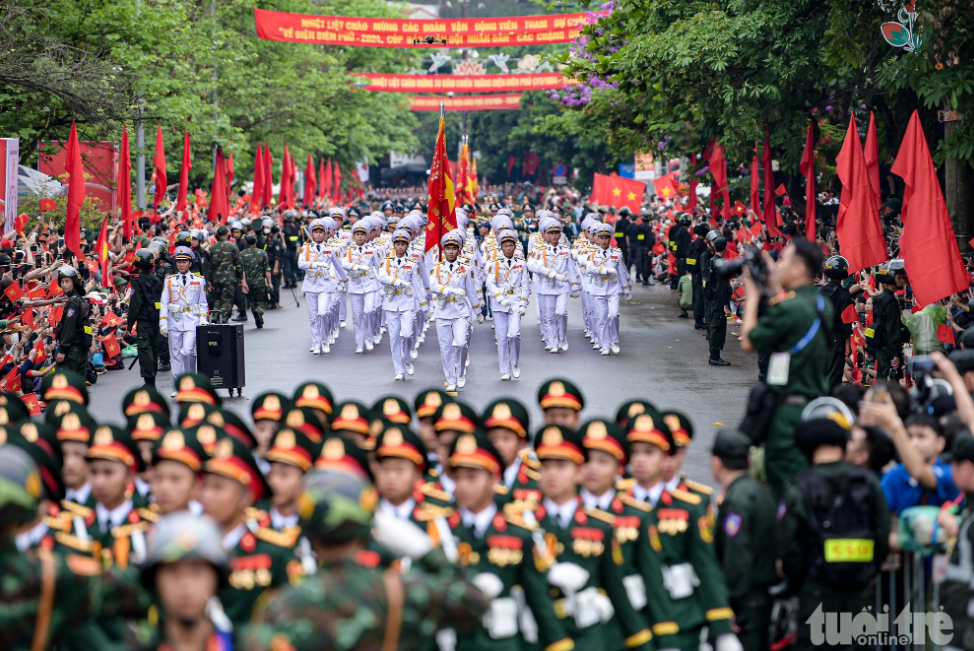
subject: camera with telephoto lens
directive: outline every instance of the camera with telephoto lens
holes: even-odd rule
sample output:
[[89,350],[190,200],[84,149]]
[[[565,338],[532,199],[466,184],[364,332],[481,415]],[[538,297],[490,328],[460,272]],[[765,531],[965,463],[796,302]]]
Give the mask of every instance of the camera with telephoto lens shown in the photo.
[[943,395],[953,395],[953,390],[949,383],[945,380],[933,377],[933,373],[937,370],[934,360],[927,355],[912,357],[907,363],[907,370],[914,381],[914,386],[910,391],[914,410],[918,413],[929,413],[928,409],[934,400]]
[[764,287],[768,276],[768,269],[764,257],[759,249],[751,247],[743,255],[730,261],[726,261],[721,258],[714,258],[712,264],[717,273],[723,278],[727,279],[739,276],[743,271],[745,265],[749,270],[752,278],[759,286]]

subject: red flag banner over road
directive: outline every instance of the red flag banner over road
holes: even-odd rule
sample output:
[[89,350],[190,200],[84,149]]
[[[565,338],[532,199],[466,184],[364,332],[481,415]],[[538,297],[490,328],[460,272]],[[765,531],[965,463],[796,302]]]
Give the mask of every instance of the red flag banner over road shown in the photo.
[[594,177],[592,199],[602,205],[613,206],[618,208],[627,207],[637,215],[641,207],[646,183],[629,179],[616,175],[608,176],[596,173]]
[[372,73],[361,73],[353,75],[352,79],[366,79],[368,84],[361,86],[366,90],[377,92],[401,92],[405,93],[444,92],[472,93],[477,92],[507,92],[552,89],[557,89],[577,83],[572,79],[564,76],[557,72],[551,73],[480,75],[423,75]]
[[477,111],[500,110],[520,110],[523,93],[502,95],[479,95],[455,97],[419,96],[410,98],[410,111],[439,111],[441,101],[446,111]]
[[[310,15],[255,9],[255,24],[257,36],[265,40],[351,47],[480,47],[530,45],[570,42],[578,36],[581,29],[605,12],[486,18],[423,20]],[[413,43],[431,36],[446,43]]]
[[439,128],[430,172],[428,188],[429,198],[427,230],[425,244],[425,251],[438,246],[443,235],[458,227],[455,211],[455,196],[453,183],[449,171],[449,167],[445,141],[445,123],[442,116],[439,121]]

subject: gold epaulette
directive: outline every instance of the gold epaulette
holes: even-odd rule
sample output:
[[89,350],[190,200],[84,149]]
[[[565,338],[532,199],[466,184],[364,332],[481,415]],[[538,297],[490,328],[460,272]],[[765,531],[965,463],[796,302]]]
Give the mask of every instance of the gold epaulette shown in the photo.
[[151,522],[156,522],[158,519],[158,514],[149,508],[138,508],[137,511],[140,517],[144,520]]
[[83,518],[87,518],[92,514],[92,509],[65,499],[61,501],[62,508],[63,508]]
[[532,524],[525,521],[521,513],[514,513],[505,511],[503,515],[506,522],[508,523],[529,531],[533,531],[538,529],[538,524],[536,523]]
[[695,505],[699,505],[703,499],[700,496],[680,489],[675,489],[669,492],[675,499]]
[[626,479],[621,479],[616,482],[616,489],[619,491],[627,491],[637,484],[636,478],[624,478]]
[[702,484],[686,478],[682,478],[682,483],[689,489],[693,491],[707,495],[712,495],[714,491],[712,487]]
[[420,491],[422,494],[439,500],[448,502],[452,500],[451,496],[446,492],[436,488],[432,482],[425,482],[420,486]]
[[430,519],[441,517],[449,518],[453,514],[454,510],[453,506],[445,505],[441,506],[428,503],[422,503],[420,506],[420,510]]
[[539,472],[531,469],[526,469],[525,474],[531,479],[536,481],[540,481],[541,477]]
[[56,531],[54,534],[55,540],[61,544],[77,551],[86,552],[93,552],[93,541],[83,541],[73,534],[67,533],[60,531]]
[[144,532],[148,531],[149,523],[142,521],[144,522],[133,523],[122,525],[111,530],[112,536],[117,538],[122,537],[130,537],[134,532],[139,531]]
[[436,468],[430,468],[428,472],[431,477],[439,477],[440,473],[439,472]]
[[59,531],[70,532],[73,524],[73,515],[67,512],[62,512],[56,516],[45,516],[44,519],[45,524],[51,529]]
[[585,507],[584,512],[589,516],[607,523],[611,525],[615,522],[616,516],[600,509],[596,508]]
[[790,291],[786,293],[784,292],[780,293],[776,296],[769,299],[769,305],[774,305],[793,298],[797,295],[794,291]]
[[300,527],[289,528],[280,532],[268,527],[261,527],[254,535],[260,540],[265,541],[280,547],[289,548],[294,546],[300,533]]
[[245,511],[245,517],[249,519],[253,519],[259,521],[263,520],[264,518],[268,516],[267,512],[261,509],[254,507],[248,507]]
[[541,465],[539,461],[531,456],[532,450],[524,449],[519,452],[518,455],[522,462],[530,468],[536,470],[540,469]]
[[652,510],[651,505],[645,502],[640,501],[628,493],[623,491],[618,494],[617,497],[622,503],[640,510],[648,512]]
[[494,485],[494,492],[499,495],[506,495],[510,492],[508,488],[504,485],[499,483]]

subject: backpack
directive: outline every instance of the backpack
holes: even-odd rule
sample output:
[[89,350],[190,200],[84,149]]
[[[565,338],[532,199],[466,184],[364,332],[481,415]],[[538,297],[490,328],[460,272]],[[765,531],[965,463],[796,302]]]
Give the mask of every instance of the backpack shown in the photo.
[[795,477],[794,482],[802,492],[808,521],[812,536],[807,548],[809,575],[827,585],[840,590],[859,590],[866,586],[873,578],[882,559],[875,559],[874,552],[876,534],[873,519],[876,502],[875,481],[866,470],[850,466],[844,474],[834,477],[826,477],[809,468]]

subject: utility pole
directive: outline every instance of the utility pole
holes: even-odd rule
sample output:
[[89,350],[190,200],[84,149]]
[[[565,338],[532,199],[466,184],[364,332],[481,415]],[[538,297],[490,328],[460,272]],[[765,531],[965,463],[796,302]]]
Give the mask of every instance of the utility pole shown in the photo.
[[[137,101],[136,126],[136,148],[137,152],[136,159],[137,181],[137,187],[136,200],[139,211],[145,211],[146,205],[145,164],[145,139],[144,128],[142,120],[143,104],[143,99],[141,90],[137,92],[136,101]],[[136,0],[136,16],[141,15],[141,0]]]
[[[944,165],[945,191],[945,202],[961,253],[972,250],[969,242],[974,234],[974,175],[966,162],[950,158],[946,158]],[[938,118],[944,125],[944,139],[948,140],[960,125],[961,114],[958,110],[939,111]]]

